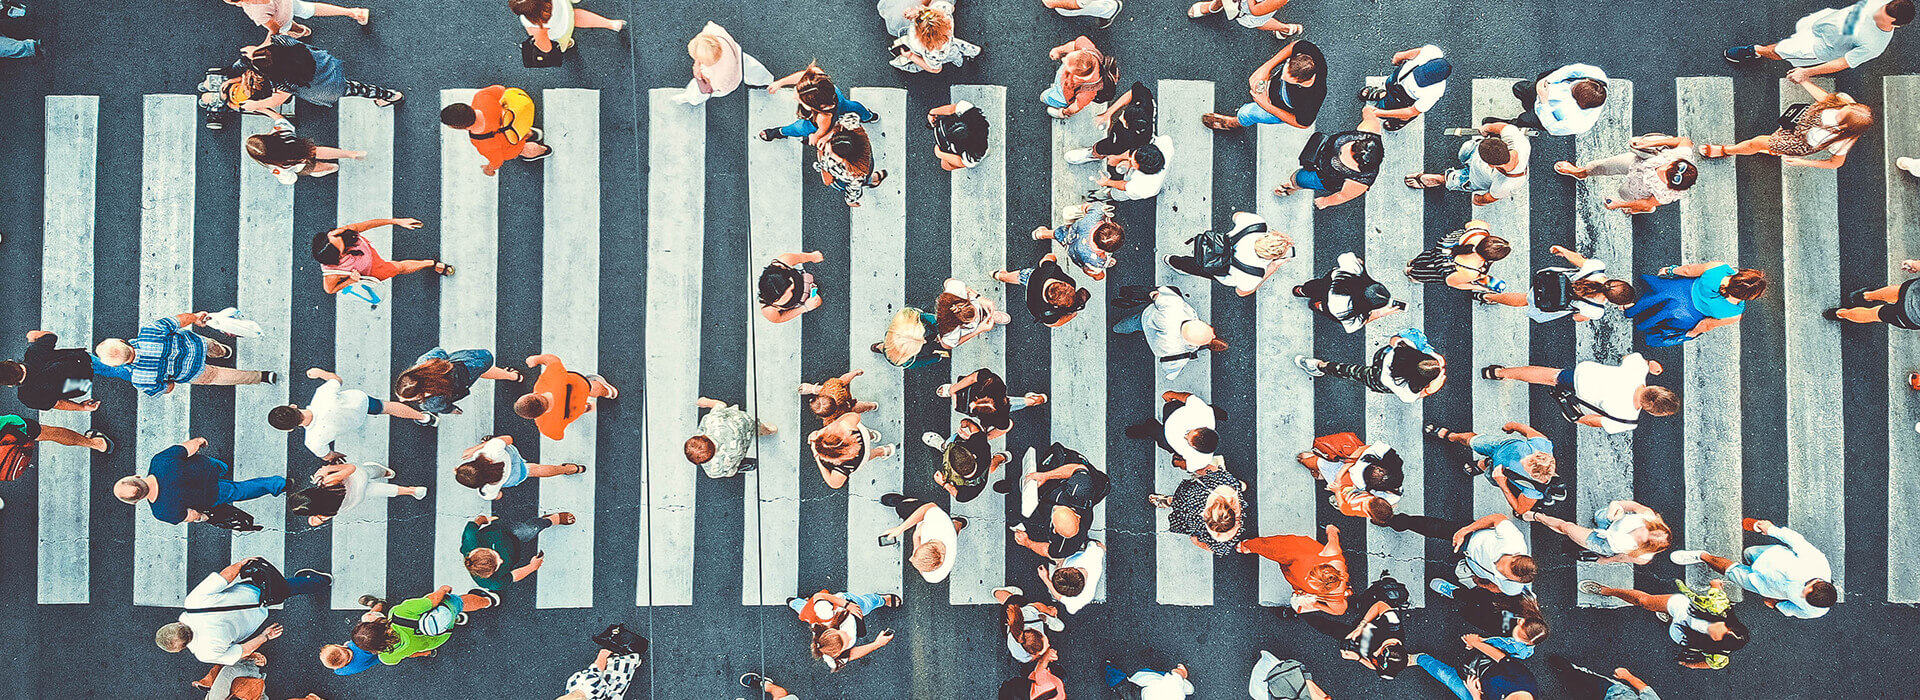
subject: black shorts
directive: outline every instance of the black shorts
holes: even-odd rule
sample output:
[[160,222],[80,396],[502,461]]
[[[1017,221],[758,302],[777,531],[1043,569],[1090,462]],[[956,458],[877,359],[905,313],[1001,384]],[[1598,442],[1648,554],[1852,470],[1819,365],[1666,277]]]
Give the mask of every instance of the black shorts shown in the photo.
[[1912,301],[1912,297],[1917,293],[1916,285],[1920,283],[1920,278],[1914,278],[1901,285],[1898,299],[1891,303],[1880,306],[1878,310],[1879,320],[1893,327],[1910,330],[1920,330],[1920,319],[1916,319],[1907,313],[1908,304]]
[[34,419],[21,417],[25,424],[18,428],[26,438],[30,440],[37,440],[42,430],[41,425]]

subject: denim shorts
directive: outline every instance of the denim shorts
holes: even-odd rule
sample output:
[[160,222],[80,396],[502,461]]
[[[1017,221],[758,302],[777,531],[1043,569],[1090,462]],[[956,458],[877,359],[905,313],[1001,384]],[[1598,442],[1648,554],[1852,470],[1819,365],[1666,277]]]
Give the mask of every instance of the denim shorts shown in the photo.
[[1235,118],[1244,126],[1250,126],[1258,124],[1283,124],[1282,118],[1266,110],[1257,103],[1250,102],[1243,105],[1236,111]]
[[1328,191],[1318,173],[1304,168],[1295,172],[1292,179],[1295,185],[1303,188],[1312,189],[1318,191]]

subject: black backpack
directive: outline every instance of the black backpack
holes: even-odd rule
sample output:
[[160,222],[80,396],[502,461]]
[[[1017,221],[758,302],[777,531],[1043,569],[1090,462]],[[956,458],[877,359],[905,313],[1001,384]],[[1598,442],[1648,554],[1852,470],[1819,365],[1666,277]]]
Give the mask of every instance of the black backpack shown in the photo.
[[1536,307],[1542,312],[1553,313],[1571,310],[1574,299],[1572,288],[1572,278],[1565,270],[1557,268],[1546,268],[1536,272],[1532,279],[1532,289]]
[[1234,254],[1236,245],[1250,235],[1268,232],[1268,226],[1263,222],[1249,225],[1241,229],[1224,234],[1216,231],[1205,231],[1186,241],[1194,246],[1193,256],[1197,266],[1211,277],[1219,277],[1235,269],[1256,277],[1263,277],[1267,274],[1265,268],[1252,266],[1238,260]]

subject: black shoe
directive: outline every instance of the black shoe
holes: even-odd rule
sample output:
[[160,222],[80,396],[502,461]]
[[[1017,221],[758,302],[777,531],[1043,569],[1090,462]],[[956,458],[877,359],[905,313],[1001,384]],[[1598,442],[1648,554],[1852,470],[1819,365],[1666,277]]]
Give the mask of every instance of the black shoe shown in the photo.
[[1523,104],[1529,101],[1529,98],[1535,96],[1536,87],[1534,81],[1515,81],[1511,91]]
[[757,690],[762,689],[765,678],[757,673],[745,673],[737,680],[741,686],[745,688]]
[[894,493],[886,493],[881,496],[879,500],[882,506],[891,508],[899,505],[905,498],[902,494]]
[[1011,477],[1002,479],[993,483],[991,488],[996,492],[1002,494],[1012,494],[1014,485],[1017,483],[1017,478]]
[[1130,439],[1147,440],[1156,439],[1161,431],[1160,424],[1145,423],[1128,426],[1123,433]]
[[277,384],[279,376],[277,372],[271,371],[260,371],[261,383],[269,385]]
[[963,516],[951,516],[951,520],[954,522],[956,529],[963,529],[970,522],[969,519]]
[[1839,313],[1842,309],[1838,308],[1830,308],[1821,313],[1823,317],[1829,320],[1836,321],[1841,321],[1842,319]]
[[439,414],[430,413],[426,413],[422,419],[413,421],[425,427],[434,428],[438,427],[439,418]]
[[763,141],[769,142],[781,139],[788,138],[777,128],[769,128],[759,132],[758,137]]
[[880,114],[876,112],[871,112],[871,119],[861,119],[862,123],[875,123],[879,122],[881,118]]
[[294,574],[295,577],[308,576],[321,578],[326,580],[330,585],[333,579],[332,575],[328,573],[309,568],[303,568],[298,570]]
[[1848,307],[1861,307],[1873,305],[1873,303],[1864,296],[1875,288],[1869,287],[1863,287],[1850,292],[1845,298],[1843,306]]
[[502,600],[498,593],[477,587],[469,590],[467,594],[478,596],[487,599],[490,603],[490,607],[497,607],[501,604]]
[[1508,120],[1496,117],[1489,116],[1490,117],[1483,117],[1480,123],[1483,125],[1487,125],[1497,123],[1503,123],[1508,122]]
[[1378,102],[1386,97],[1386,92],[1385,88],[1372,86],[1362,87],[1358,94],[1359,101],[1366,103]]
[[1752,45],[1727,48],[1723,53],[1723,59],[1727,62],[1731,64],[1739,65],[1751,60],[1755,60],[1761,58]]

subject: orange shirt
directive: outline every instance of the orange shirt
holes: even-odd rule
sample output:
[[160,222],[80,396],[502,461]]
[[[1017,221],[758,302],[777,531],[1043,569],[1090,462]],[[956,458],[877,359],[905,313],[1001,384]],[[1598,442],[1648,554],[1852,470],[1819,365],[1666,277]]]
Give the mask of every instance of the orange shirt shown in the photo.
[[1297,592],[1322,597],[1342,597],[1347,589],[1333,590],[1317,590],[1310,584],[1307,576],[1315,568],[1323,564],[1332,564],[1345,573],[1346,566],[1343,554],[1324,556],[1320,552],[1325,546],[1312,538],[1298,535],[1277,535],[1247,540],[1244,544],[1247,550],[1280,564],[1285,578]]
[[555,358],[544,365],[541,374],[535,383],[533,392],[549,394],[553,403],[548,411],[535,419],[536,425],[542,434],[550,439],[561,441],[568,426],[588,410],[590,385],[584,376],[567,370],[559,359]]
[[470,105],[477,116],[476,126],[481,132],[489,135],[483,138],[476,134],[470,139],[478,152],[495,168],[520,155],[525,146],[525,142],[515,140],[506,133],[499,131],[503,118],[509,113],[502,102],[507,89],[500,85],[492,85],[475,93]]

